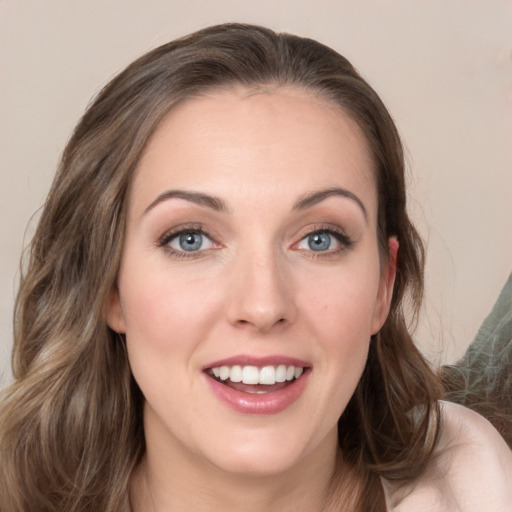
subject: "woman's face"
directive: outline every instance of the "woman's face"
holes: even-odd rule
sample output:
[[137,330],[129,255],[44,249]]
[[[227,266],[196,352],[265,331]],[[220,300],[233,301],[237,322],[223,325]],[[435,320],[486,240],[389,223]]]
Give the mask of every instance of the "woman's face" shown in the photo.
[[359,126],[336,106],[303,90],[283,88],[265,92],[245,91],[217,92],[183,102],[169,113],[151,139],[137,169],[129,199],[126,235],[117,289],[111,293],[107,314],[110,327],[125,334],[132,372],[145,397],[145,426],[148,454],[178,463],[207,463],[225,471],[253,474],[274,474],[330,457],[335,453],[338,420],[355,389],[366,362],[371,335],[379,330],[387,316],[394,276],[393,265],[381,268],[377,238],[377,199],[372,160]]

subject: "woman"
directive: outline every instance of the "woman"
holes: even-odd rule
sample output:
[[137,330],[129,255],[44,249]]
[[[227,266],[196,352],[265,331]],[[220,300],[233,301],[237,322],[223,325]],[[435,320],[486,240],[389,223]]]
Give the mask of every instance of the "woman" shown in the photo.
[[[85,511],[280,510],[323,511],[506,510],[512,464],[497,433],[482,418],[456,406],[439,405],[440,386],[408,334],[402,306],[408,294],[417,313],[422,293],[423,248],[406,212],[402,147],[394,124],[378,96],[342,56],[314,41],[244,25],[226,25],[209,28],[156,49],[132,64],[106,87],[84,115],[66,149],[37,230],[17,299],[13,364],[15,382],[4,392],[1,416],[1,511]],[[476,480],[474,461],[483,461],[487,471]]]

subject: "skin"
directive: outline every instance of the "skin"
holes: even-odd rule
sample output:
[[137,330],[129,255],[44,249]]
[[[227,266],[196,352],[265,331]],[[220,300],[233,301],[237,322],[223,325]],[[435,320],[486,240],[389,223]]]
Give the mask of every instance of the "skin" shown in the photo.
[[[357,124],[338,107],[304,90],[284,88],[262,91],[237,90],[217,92],[182,102],[167,115],[150,141],[136,171],[129,200],[126,236],[117,288],[112,291],[106,315],[111,328],[125,334],[132,371],[146,399],[144,415],[147,453],[133,480],[132,499],[135,509],[166,511],[208,510],[273,511],[322,510],[335,463],[337,423],[357,384],[365,365],[371,335],[379,330],[387,317],[392,291],[397,242],[390,240],[390,259],[380,257],[377,236],[377,201],[373,164],[363,135]],[[311,368],[306,387],[298,400],[277,415],[244,414],[230,409],[211,392],[203,367],[209,363],[240,354],[259,357],[279,354],[307,361]],[[185,253],[172,235],[184,227],[205,232],[200,250]],[[178,197],[165,197],[170,189],[210,195],[222,201],[223,210]],[[310,232],[336,230],[343,233],[341,240],[327,234],[331,246],[326,251],[313,251],[308,244]],[[316,203],[296,208],[304,197],[336,186],[354,196],[328,195]]]

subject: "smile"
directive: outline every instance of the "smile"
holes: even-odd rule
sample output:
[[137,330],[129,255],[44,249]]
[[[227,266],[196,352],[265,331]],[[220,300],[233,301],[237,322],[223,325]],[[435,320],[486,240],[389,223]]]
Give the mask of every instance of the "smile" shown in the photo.
[[217,379],[222,382],[227,381],[230,383],[242,383],[248,385],[257,385],[272,386],[278,383],[283,383],[292,381],[299,378],[302,374],[305,368],[298,366],[281,364],[277,366],[269,365],[261,368],[249,365],[245,366],[238,365],[228,366],[224,365],[219,367],[215,367],[210,370],[211,374]]
[[307,363],[296,360],[281,361],[257,360],[232,360],[219,361],[204,369],[204,374],[207,378],[208,385],[215,396],[231,409],[239,413],[268,415],[280,413],[292,405],[301,395],[305,389],[312,369]]

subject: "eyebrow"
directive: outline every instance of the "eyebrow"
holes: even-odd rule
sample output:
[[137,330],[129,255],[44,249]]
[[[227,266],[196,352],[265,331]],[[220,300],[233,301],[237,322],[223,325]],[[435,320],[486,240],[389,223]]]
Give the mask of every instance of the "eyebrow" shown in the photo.
[[332,196],[340,196],[354,201],[360,208],[366,220],[368,220],[368,213],[362,201],[353,193],[346,189],[335,187],[333,187],[308,194],[300,198],[293,206],[293,210],[297,211],[309,208],[319,203]]
[[176,198],[186,200],[201,206],[206,207],[218,212],[227,212],[228,210],[226,203],[221,199],[204,193],[179,190],[169,190],[160,195],[144,210],[143,214],[145,214],[161,203],[170,199]]
[[[160,195],[144,210],[143,214],[145,214],[161,203],[170,199],[176,198],[185,200],[211,209],[215,211],[225,213],[229,211],[225,202],[220,198],[199,192],[195,192],[179,190],[169,190]],[[297,211],[304,210],[312,207],[330,197],[335,196],[339,196],[353,200],[360,208],[366,220],[368,220],[367,210],[361,200],[354,194],[348,190],[336,187],[332,187],[314,192],[301,197],[293,206],[292,210]]]

